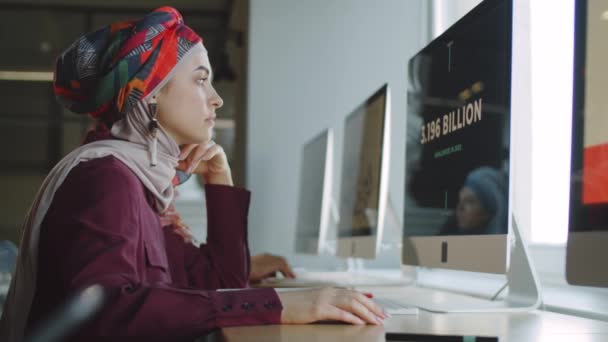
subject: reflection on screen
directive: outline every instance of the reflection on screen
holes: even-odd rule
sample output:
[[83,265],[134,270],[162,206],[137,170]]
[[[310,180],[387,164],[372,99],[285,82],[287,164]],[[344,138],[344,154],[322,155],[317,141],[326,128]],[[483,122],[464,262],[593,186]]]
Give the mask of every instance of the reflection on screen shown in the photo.
[[370,98],[366,103],[358,108],[346,119],[344,135],[340,205],[340,218],[338,226],[339,235],[344,237],[353,236],[365,236],[374,235],[377,228],[382,154],[383,133],[385,114],[386,86]]
[[409,69],[407,124],[416,126],[407,130],[416,132],[406,137],[406,176],[405,183],[404,234],[411,236],[506,234],[508,227],[508,181],[510,124],[511,49],[510,8],[506,1],[474,20],[467,21],[467,25],[456,25],[430,44],[410,60]]

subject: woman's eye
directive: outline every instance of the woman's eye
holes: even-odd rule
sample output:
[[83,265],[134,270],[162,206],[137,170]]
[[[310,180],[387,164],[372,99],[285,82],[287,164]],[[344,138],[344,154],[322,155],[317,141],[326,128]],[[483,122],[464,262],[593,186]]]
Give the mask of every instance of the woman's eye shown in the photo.
[[200,78],[199,80],[198,78],[198,83],[201,84],[203,84],[206,80],[207,82],[208,78]]

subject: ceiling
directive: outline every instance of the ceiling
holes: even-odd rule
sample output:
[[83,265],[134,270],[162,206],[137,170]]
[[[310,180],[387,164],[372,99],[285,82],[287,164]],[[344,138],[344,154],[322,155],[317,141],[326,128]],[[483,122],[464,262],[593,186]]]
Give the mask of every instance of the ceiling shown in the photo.
[[99,7],[112,8],[130,8],[149,9],[167,5],[180,9],[204,10],[213,11],[228,11],[232,1],[228,0],[173,0],[169,2],[165,0],[132,0],[128,1],[122,0],[0,0],[0,5],[13,4],[46,7],[50,6],[59,7],[74,6],[84,8],[88,7],[91,8]]
[[[0,0],[0,39],[3,43],[0,47],[0,70],[52,70],[56,56],[76,38],[84,32],[91,31],[116,21],[140,17],[155,8],[167,5],[167,0],[18,0]],[[168,5],[176,8],[183,14],[186,24],[202,36],[205,44],[210,53],[210,58],[215,69],[222,68],[224,63],[228,63],[226,56],[226,43],[230,36],[230,18],[233,13],[235,0],[171,0]]]

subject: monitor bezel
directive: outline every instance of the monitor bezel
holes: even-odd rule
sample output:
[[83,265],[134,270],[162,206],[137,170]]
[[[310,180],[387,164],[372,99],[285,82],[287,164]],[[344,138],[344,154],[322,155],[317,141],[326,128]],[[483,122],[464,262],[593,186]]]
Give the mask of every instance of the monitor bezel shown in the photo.
[[[418,266],[432,268],[466,271],[483,273],[506,274],[508,265],[510,249],[508,243],[512,225],[511,221],[513,206],[512,202],[514,181],[512,177],[508,177],[509,200],[508,207],[508,234],[502,234],[450,236],[416,236],[407,234],[407,221],[403,220],[402,258],[401,262],[403,266]],[[508,52],[510,61],[508,73],[512,75],[513,67],[513,0],[487,0],[482,2],[465,15],[443,33],[433,40],[409,60],[408,69],[410,70],[416,58],[430,50],[446,44],[450,41],[455,31],[467,26],[472,21],[506,2],[509,9],[508,16],[510,35],[510,41]],[[513,115],[509,116],[509,144],[513,147]],[[512,107],[513,82],[509,78],[509,108]],[[513,175],[513,151],[510,151],[509,174]]]
[[[300,173],[307,172],[308,166],[304,165],[304,155],[307,146],[315,143],[320,139],[325,138],[326,143],[325,146],[323,179],[321,199],[321,208],[318,227],[318,237],[314,238],[300,232],[299,227],[301,216],[301,197],[298,197],[298,208],[295,232],[294,251],[299,254],[321,255],[323,251],[323,246],[326,241],[330,223],[331,196],[333,171],[334,131],[328,127],[303,144],[302,151]],[[302,187],[305,186],[301,181],[299,191],[302,192]]]
[[576,226],[580,223],[581,211],[593,207],[608,211],[608,204],[590,205],[582,205],[582,189],[581,182],[583,162],[584,140],[585,82],[584,72],[586,67],[587,29],[588,0],[580,0],[575,2],[574,62],[573,79],[572,137],[570,196],[570,208],[566,263],[566,279],[569,284],[574,285],[602,287],[608,287],[608,272],[601,272],[605,267],[604,260],[608,259],[608,249],[604,246],[608,245],[608,231],[577,231]]

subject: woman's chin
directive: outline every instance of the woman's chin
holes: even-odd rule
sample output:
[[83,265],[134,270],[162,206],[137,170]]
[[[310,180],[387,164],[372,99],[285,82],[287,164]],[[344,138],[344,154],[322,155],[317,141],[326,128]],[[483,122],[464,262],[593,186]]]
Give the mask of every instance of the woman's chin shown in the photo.
[[209,143],[211,140],[211,135],[207,135],[203,136],[195,137],[195,139],[193,140],[197,141],[192,143],[196,144],[200,144],[201,145]]

